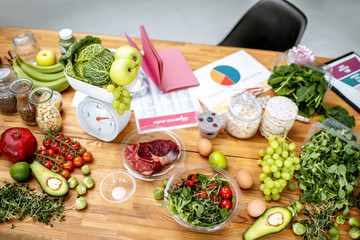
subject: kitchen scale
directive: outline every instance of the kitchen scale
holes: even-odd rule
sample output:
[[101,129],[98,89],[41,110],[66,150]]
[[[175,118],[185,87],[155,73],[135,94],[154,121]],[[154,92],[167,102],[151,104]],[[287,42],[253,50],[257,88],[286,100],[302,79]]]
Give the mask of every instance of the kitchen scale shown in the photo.
[[[119,115],[116,109],[112,109],[112,102],[114,99],[112,93],[107,92],[106,89],[101,88],[91,85],[70,77],[66,76],[71,86],[79,92],[88,95],[77,105],[76,112],[77,118],[82,128],[90,135],[107,142],[114,140],[121,131],[125,128],[129,121],[131,116],[131,110],[126,110],[123,115]],[[148,91],[147,75],[139,68],[139,74],[134,82],[124,87],[129,90],[132,100],[137,97],[146,95]]]

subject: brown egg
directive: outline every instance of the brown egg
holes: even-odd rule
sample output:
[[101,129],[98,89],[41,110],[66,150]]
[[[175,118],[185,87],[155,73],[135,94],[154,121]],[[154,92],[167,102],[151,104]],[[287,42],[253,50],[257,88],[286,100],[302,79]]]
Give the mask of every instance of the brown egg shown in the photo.
[[248,189],[252,187],[253,183],[253,178],[250,172],[246,170],[241,170],[237,173],[236,178],[236,180],[240,188],[244,189]]
[[213,146],[210,140],[203,138],[199,139],[199,140],[197,144],[197,147],[199,154],[206,157],[210,155],[211,154],[213,150]]
[[265,201],[263,200],[258,199],[250,202],[247,207],[248,214],[252,217],[256,218],[262,215],[266,210],[267,206]]

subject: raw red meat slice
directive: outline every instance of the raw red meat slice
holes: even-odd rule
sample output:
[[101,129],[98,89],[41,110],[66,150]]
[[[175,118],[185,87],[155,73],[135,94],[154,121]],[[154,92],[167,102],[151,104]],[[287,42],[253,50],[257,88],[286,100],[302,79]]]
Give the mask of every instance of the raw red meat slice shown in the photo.
[[149,176],[155,173],[160,171],[162,167],[173,162],[178,158],[179,152],[179,147],[174,141],[168,140],[157,139],[150,142],[142,142],[137,144],[126,146],[124,149],[126,159],[133,168],[138,172],[144,175]]

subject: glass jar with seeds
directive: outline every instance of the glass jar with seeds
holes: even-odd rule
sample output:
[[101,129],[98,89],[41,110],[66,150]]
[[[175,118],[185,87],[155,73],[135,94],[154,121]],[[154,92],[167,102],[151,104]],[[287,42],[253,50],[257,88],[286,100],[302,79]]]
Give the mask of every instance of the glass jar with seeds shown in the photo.
[[31,103],[30,103],[28,98],[31,91],[33,87],[33,83],[31,80],[24,78],[20,79],[18,79],[11,83],[10,87],[9,88],[10,92],[16,96],[17,102],[17,109],[20,116],[25,123],[29,125],[36,125],[36,118],[35,120],[36,112],[36,107]]
[[231,135],[238,138],[249,138],[253,137],[256,133],[259,127],[261,120],[261,113],[262,109],[260,105],[251,91],[246,91],[239,95],[233,97],[229,103],[225,126],[227,132]]
[[30,93],[29,98],[30,102],[36,106],[36,121],[38,125],[40,130],[44,133],[49,132],[59,132],[62,126],[62,121],[60,113],[58,109],[53,105],[52,100],[53,92],[50,88],[44,87],[40,87],[35,89]]
[[17,78],[17,74],[13,68],[9,65],[5,64],[0,64],[0,113],[3,114],[8,115],[12,115],[17,114],[17,101],[15,95],[12,94],[9,90],[9,85]]

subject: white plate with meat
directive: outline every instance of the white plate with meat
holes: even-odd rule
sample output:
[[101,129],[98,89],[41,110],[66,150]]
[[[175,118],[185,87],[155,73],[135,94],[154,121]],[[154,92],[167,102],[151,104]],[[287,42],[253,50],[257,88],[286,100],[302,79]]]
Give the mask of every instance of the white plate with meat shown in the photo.
[[185,150],[185,146],[181,138],[174,133],[164,128],[158,128],[156,132],[146,133],[140,133],[136,130],[133,131],[124,138],[121,145],[121,152],[123,165],[129,172],[133,176],[139,179],[149,181],[161,180],[167,178],[171,173],[175,172],[178,168],[183,166],[186,152]]

